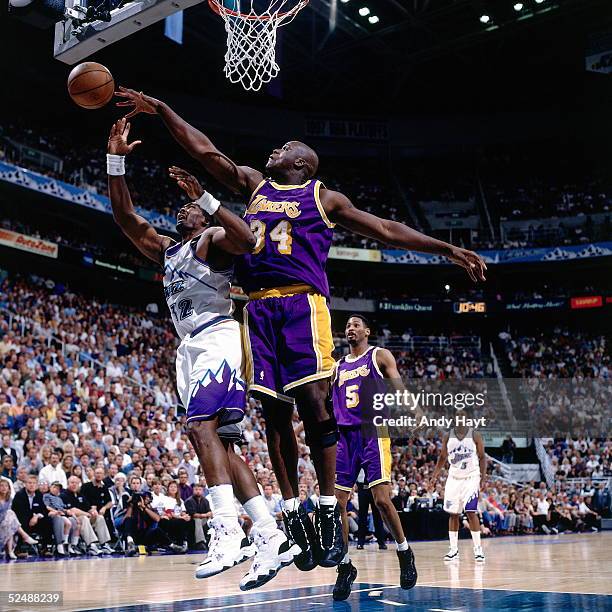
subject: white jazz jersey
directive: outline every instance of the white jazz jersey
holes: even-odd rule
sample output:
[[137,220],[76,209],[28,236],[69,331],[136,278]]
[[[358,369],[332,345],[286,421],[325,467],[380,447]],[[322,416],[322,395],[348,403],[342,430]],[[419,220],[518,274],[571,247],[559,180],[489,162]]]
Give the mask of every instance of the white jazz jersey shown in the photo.
[[470,477],[475,473],[479,474],[480,470],[476,446],[472,434],[472,428],[470,428],[463,439],[459,440],[456,435],[454,429],[450,431],[447,447],[448,459],[450,465],[449,470],[449,477],[458,479]]
[[183,244],[175,244],[166,250],[164,256],[164,292],[177,333],[181,339],[202,327],[212,320],[221,316],[230,316],[233,311],[233,304],[230,298],[230,290],[233,273],[233,268],[222,271],[213,271],[206,262],[198,258],[195,251],[199,237]]

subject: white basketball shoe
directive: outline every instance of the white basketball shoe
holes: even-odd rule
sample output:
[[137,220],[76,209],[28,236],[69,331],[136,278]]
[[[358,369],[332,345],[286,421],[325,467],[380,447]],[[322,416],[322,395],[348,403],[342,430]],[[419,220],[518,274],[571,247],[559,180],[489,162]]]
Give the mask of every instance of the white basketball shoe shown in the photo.
[[194,576],[201,579],[216,575],[251,557],[255,554],[255,548],[244,534],[237,521],[224,521],[220,518],[213,518],[210,522],[211,535],[207,557],[198,567]]
[[451,547],[448,552],[444,557],[445,562],[446,561],[450,561],[457,560],[459,559],[459,553],[458,548],[453,548]]
[[258,588],[274,578],[280,569],[291,564],[300,553],[301,549],[298,545],[289,541],[283,532],[275,528],[260,531],[254,526],[251,532],[256,550],[252,565],[249,571],[240,582],[240,589],[244,591]]

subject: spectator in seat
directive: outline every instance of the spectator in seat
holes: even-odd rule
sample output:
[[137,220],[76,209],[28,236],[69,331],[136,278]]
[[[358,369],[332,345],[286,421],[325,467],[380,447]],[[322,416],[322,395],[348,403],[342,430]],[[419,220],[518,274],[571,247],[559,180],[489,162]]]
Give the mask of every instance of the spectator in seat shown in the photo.
[[38,449],[34,446],[30,446],[27,450],[24,456],[18,464],[18,468],[24,467],[29,474],[38,474],[43,469],[43,465],[41,460],[38,454]]
[[550,528],[549,524],[551,516],[550,513],[550,505],[541,490],[535,493],[534,509],[533,512],[533,522],[535,531],[539,530],[547,534],[550,534]]
[[11,454],[5,454],[2,458],[2,472],[1,470],[0,475],[12,482],[16,482],[16,472],[15,463]]
[[27,480],[24,488],[13,497],[12,508],[16,515],[22,528],[30,535],[39,535],[43,548],[41,551],[45,557],[47,554],[46,547],[52,543],[52,527],[44,502],[42,493],[38,489],[38,480],[36,475],[30,475]]
[[98,467],[94,469],[92,481],[82,485],[81,489],[81,493],[89,507],[89,512],[91,516],[91,521],[95,531],[101,544],[105,544],[111,541],[109,526],[106,521],[111,522],[110,510],[113,504],[108,488],[104,485],[105,471],[103,467]]
[[49,488],[49,492],[43,495],[43,500],[49,516],[52,522],[54,535],[56,543],[56,551],[58,556],[63,557],[69,555],[76,555],[80,554],[75,548],[78,544],[80,534],[78,522],[75,517],[68,516],[66,507],[60,495],[62,488],[60,482],[53,482]]
[[63,488],[67,488],[67,478],[65,473],[60,464],[60,456],[58,452],[53,451],[50,455],[49,460],[49,464],[42,468],[39,474],[39,483],[45,483],[49,486],[54,482],[59,482]]
[[86,546],[89,553],[97,556],[103,552],[109,553],[113,550],[105,542],[104,550],[101,550],[98,545],[101,544],[95,531],[92,525],[93,518],[89,511],[90,507],[80,491],[81,487],[81,482],[79,478],[75,476],[70,476],[68,480],[68,485],[67,489],[62,491],[61,496],[68,515],[75,518],[79,524],[80,534]]
[[188,472],[183,468],[179,468],[178,473],[178,486],[180,497],[183,502],[187,499],[193,495],[193,489],[189,483],[189,479]]
[[209,503],[204,496],[204,488],[202,484],[196,483],[193,487],[193,495],[185,501],[185,509],[191,518],[191,522],[189,523],[188,538],[189,543],[197,550],[205,549],[208,538],[208,520],[212,518],[212,514]]
[[592,509],[592,498],[588,496],[587,497],[579,496],[579,504],[578,511],[581,518],[584,521],[585,525],[593,531],[599,531],[601,528],[601,518],[599,514]]
[[0,552],[6,550],[7,559],[14,560],[17,558],[14,551],[15,541],[15,534],[18,534],[26,544],[32,545],[36,545],[36,540],[26,533],[21,526],[16,514],[11,508],[10,487],[6,481],[0,479]]
[[0,460],[1,462],[6,455],[11,456],[13,460],[13,465],[16,466],[18,465],[18,457],[16,449],[11,447],[11,437],[8,435],[4,435],[2,438],[2,443],[0,446]]
[[282,497],[278,494],[273,493],[273,486],[269,483],[264,485],[263,490],[263,497],[267,507],[270,514],[277,522],[282,521],[282,513],[280,504]]
[[158,527],[160,520],[160,515],[151,507],[152,495],[147,492],[141,493],[142,481],[139,476],[132,476],[130,479],[130,485],[131,493],[125,514],[121,522],[118,526],[121,534],[127,540],[126,556],[134,556],[138,554],[137,545],[145,545],[153,543],[158,537],[155,533]]
[[168,486],[167,494],[164,498],[164,504],[163,513],[158,512],[160,515],[160,522],[159,527],[168,537],[170,541],[170,548],[175,552],[186,552],[187,548],[187,536],[188,528],[187,524],[192,518],[186,511],[184,503],[180,496],[179,490],[179,486],[175,481],[171,481]]

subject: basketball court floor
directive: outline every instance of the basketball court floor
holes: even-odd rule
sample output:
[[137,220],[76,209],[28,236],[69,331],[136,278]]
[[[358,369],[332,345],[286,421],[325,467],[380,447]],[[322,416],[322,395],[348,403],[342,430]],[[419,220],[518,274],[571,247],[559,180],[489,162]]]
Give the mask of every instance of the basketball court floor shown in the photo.
[[[305,574],[292,567],[282,570],[274,580],[261,589],[245,593],[239,591],[238,582],[247,569],[245,564],[205,581],[194,580],[193,571],[204,555],[164,556],[121,558],[76,559],[40,562],[19,561],[0,565],[0,591],[63,591],[63,605],[51,607],[59,611],[106,610],[116,612],[206,612],[216,610],[261,610],[269,612],[333,610],[366,612],[403,609],[407,611],[453,612],[483,610],[500,612],[505,610],[596,611],[612,610],[612,532],[595,534],[498,538],[484,541],[486,564],[475,564],[470,540],[460,540],[461,560],[446,564],[442,558],[447,549],[447,542],[421,542],[413,544],[419,573],[418,585],[411,591],[402,591],[398,586],[398,572],[395,553],[391,545],[387,551],[379,551],[374,543],[362,551],[350,550],[359,572],[351,597],[345,602],[333,602],[330,592],[336,576],[334,569],[319,568]],[[3,603],[2,610],[41,610],[50,608],[8,607]]]

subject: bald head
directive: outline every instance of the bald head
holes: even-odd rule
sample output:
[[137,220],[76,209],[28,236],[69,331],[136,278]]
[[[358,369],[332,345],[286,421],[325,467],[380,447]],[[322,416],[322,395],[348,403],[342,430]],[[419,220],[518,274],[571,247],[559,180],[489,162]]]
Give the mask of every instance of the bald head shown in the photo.
[[296,154],[296,164],[301,160],[306,168],[308,169],[308,178],[314,177],[318,169],[319,161],[318,156],[312,148],[305,144],[299,141],[291,141],[291,145],[295,148]]
[[317,171],[319,163],[318,157],[315,151],[307,145],[299,141],[289,141],[280,148],[275,149],[269,157],[266,166],[266,170],[270,176],[287,184],[296,184],[307,180],[313,177]]

